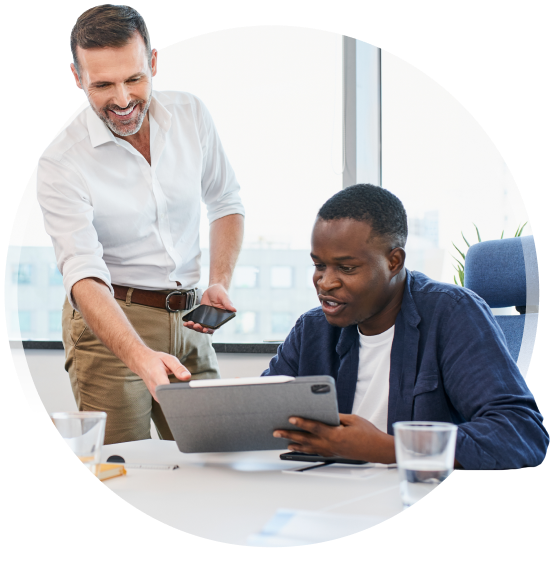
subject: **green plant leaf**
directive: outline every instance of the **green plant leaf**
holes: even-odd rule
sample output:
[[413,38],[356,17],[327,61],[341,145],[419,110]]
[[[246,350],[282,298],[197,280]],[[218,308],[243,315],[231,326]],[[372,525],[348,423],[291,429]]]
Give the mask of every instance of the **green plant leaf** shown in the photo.
[[465,260],[465,254],[460,251],[457,246],[453,243],[452,243],[455,249],[457,250],[464,260]]
[[528,222],[525,222],[522,226],[518,226],[518,228],[514,237],[521,237],[524,227],[526,226]]
[[504,235],[504,231],[503,229],[500,239],[503,239]]
[[454,274],[454,281],[456,285],[459,285],[456,279],[456,277]]
[[[461,267],[463,270],[465,267],[465,265],[455,257],[456,256],[451,255],[452,257]],[[458,268],[457,265],[452,265],[456,268]]]
[[473,222],[474,227],[475,227],[479,243],[480,241],[481,243],[481,237],[478,229],[476,225]]
[[462,237],[464,240],[468,248],[471,246],[470,244],[465,237],[462,231],[461,233]]

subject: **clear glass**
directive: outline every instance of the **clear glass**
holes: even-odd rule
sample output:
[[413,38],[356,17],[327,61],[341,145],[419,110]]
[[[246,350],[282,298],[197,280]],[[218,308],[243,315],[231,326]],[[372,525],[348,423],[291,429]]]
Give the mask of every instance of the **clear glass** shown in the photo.
[[393,424],[395,443],[396,458],[400,479],[401,498],[405,507],[409,507],[426,495],[449,476],[454,466],[457,426],[449,423],[421,422],[398,422]]
[[97,475],[101,459],[101,451],[104,440],[106,417],[106,412],[58,412],[50,414],[51,419],[61,435],[72,450],[91,472]]

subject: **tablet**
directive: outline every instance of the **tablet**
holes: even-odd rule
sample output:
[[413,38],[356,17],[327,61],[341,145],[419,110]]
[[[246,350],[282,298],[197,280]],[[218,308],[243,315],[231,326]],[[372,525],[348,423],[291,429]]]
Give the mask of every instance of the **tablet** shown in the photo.
[[287,421],[292,415],[315,420],[334,426],[339,425],[339,418],[334,378],[327,376],[312,376],[295,378],[288,376],[267,376],[269,377],[203,380],[157,386],[156,393],[163,412],[180,451],[187,453],[247,451],[256,450],[286,449],[290,440],[272,437],[276,429],[297,429]]

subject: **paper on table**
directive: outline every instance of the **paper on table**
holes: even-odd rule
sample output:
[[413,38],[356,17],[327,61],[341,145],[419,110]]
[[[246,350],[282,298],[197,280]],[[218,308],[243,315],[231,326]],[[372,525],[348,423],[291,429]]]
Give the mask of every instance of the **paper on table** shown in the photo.
[[334,464],[322,466],[318,466],[301,471],[305,466],[299,468],[281,471],[284,473],[293,474],[300,474],[312,476],[339,478],[344,479],[352,479],[356,480],[363,479],[367,479],[375,477],[391,468],[396,468],[396,464],[388,465],[375,463],[361,466],[357,466],[342,464]]
[[353,515],[285,509],[279,509],[260,533],[252,535],[247,539],[247,544],[251,546],[270,546],[274,547],[289,546],[298,546],[332,540],[356,533],[371,527],[383,521],[382,517],[367,515]]

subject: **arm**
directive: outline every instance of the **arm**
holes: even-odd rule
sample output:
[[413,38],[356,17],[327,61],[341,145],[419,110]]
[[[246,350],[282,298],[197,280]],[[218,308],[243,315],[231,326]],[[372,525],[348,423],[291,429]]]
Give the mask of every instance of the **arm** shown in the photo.
[[80,310],[87,324],[106,346],[132,370],[143,379],[155,399],[155,385],[169,382],[167,375],[172,372],[181,379],[188,379],[188,372],[175,358],[163,353],[156,353],[144,345],[130,324],[112,295],[110,273],[103,259],[103,249],[93,224],[94,211],[86,184],[77,171],[69,165],[49,158],[40,158],[37,177],[37,196],[43,212],[46,231],[51,236],[59,269],[63,274],[63,283],[71,305]]
[[169,384],[168,374],[173,374],[181,380],[190,380],[190,373],[174,356],[161,352],[154,351],[145,345],[128,320],[111,294],[110,290],[101,280],[94,278],[84,278],[74,284],[72,290],[73,297],[87,325],[104,344],[111,351],[120,359],[134,372],[142,378],[153,397],[157,401],[155,391],[156,385]]
[[[200,303],[232,311],[236,311],[227,293],[231,281],[232,275],[241,247],[244,230],[244,217],[238,213],[219,218],[210,225],[210,275],[209,286],[203,295]],[[183,324],[187,327],[203,333],[213,333],[213,331],[191,321]]]
[[542,418],[534,399],[506,346],[504,336],[486,304],[479,298],[468,295],[459,300],[441,329],[443,343],[440,361],[445,391],[461,422],[458,427],[456,457],[465,469],[499,469],[535,466],[543,461],[549,441],[548,434],[542,423]]
[[[244,229],[244,209],[239,194],[240,187],[230,164],[226,156],[220,139],[210,114],[205,106],[199,99],[192,96],[191,100],[195,108],[199,137],[201,141],[203,158],[201,188],[202,192],[202,199],[206,205],[210,224],[210,279],[208,288],[204,293],[200,303],[229,310],[236,311],[227,293],[236,261],[241,247]],[[213,333],[213,331],[188,321],[184,326],[202,333]]]

